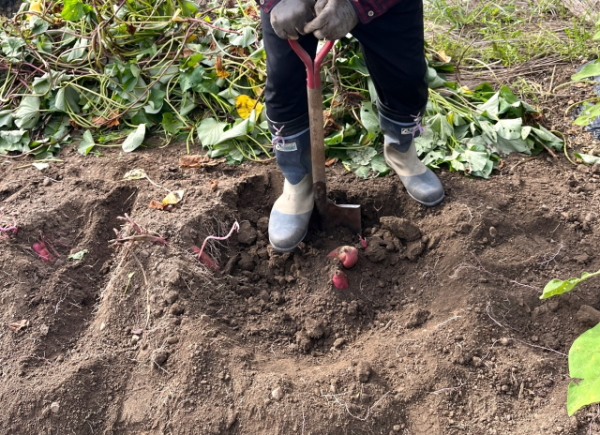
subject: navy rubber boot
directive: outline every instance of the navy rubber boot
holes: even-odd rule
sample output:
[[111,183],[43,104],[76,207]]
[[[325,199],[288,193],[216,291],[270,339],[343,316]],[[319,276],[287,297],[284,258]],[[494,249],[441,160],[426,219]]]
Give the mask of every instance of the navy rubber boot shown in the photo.
[[381,128],[384,134],[384,155],[386,162],[398,175],[409,195],[418,202],[426,206],[434,206],[440,203],[444,197],[444,189],[438,177],[425,165],[421,162],[417,155],[413,138],[418,137],[420,133],[416,122],[408,123],[401,123],[392,120],[380,113],[379,118]]
[[274,136],[274,149],[278,165],[285,178],[283,193],[276,201],[271,211],[268,230],[270,242],[274,249],[281,252],[289,252],[296,248],[306,235],[314,205],[312,173],[310,154],[310,130],[306,129],[297,134],[285,137]]

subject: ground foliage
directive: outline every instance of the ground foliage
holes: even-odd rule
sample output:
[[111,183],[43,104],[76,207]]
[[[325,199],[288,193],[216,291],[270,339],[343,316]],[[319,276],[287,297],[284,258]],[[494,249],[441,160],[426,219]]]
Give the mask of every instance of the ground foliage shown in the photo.
[[[240,2],[233,8],[211,3],[201,9],[195,3],[183,0],[168,0],[152,3],[136,0],[121,2],[86,2],[79,0],[50,1],[41,0],[24,4],[12,19],[2,18],[0,66],[0,153],[33,153],[38,160],[51,159],[63,144],[76,143],[81,154],[97,152],[104,146],[121,146],[127,153],[144,144],[149,133],[161,132],[167,141],[184,138],[191,145],[199,141],[212,158],[224,156],[231,162],[270,158],[270,141],[261,100],[266,71],[257,10],[253,4]],[[563,141],[537,123],[537,110],[517,98],[506,86],[497,92],[487,82],[471,90],[444,79],[443,73],[453,71],[449,63],[431,61],[429,70],[430,100],[421,122],[425,128],[417,143],[419,154],[432,168],[446,163],[451,169],[486,178],[503,155],[513,152],[532,154],[549,147],[561,149]],[[381,135],[374,106],[376,96],[357,42],[345,39],[337,43],[335,60],[326,66],[327,80],[325,91],[328,154],[362,177],[383,175],[390,172],[380,152]]]

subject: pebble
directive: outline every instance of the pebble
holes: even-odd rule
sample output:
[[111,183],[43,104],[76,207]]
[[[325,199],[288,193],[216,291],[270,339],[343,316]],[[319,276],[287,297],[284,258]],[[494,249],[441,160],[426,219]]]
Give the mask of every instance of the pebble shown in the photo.
[[498,232],[496,228],[492,226],[489,229],[489,233],[492,238],[495,238],[497,236]]
[[248,220],[240,222],[240,227],[238,233],[238,239],[239,243],[247,245],[252,245],[256,241],[257,237],[257,231]]
[[179,304],[173,304],[170,309],[170,314],[178,316],[184,313],[184,307]]
[[154,350],[151,355],[151,359],[152,363],[161,366],[166,362],[169,356],[168,352],[164,349],[160,348]]
[[535,335],[531,337],[531,341],[536,342],[540,341],[539,340],[539,337]]
[[105,322],[102,322],[99,328],[100,331],[103,331],[106,327],[106,326]]
[[50,406],[50,410],[54,413],[58,413],[60,408],[59,402],[52,402]]
[[346,340],[343,338],[339,338],[334,341],[333,346],[335,349],[339,349],[340,348],[345,344]]
[[131,338],[132,345],[133,343],[134,345],[138,343],[140,339],[140,336],[138,335],[133,335]]
[[281,388],[279,387],[278,387],[273,390],[272,389],[271,395],[274,400],[279,401],[284,397],[284,394]]
[[600,321],[600,312],[594,308],[588,305],[582,305],[579,310],[576,314],[576,319],[583,324],[587,326],[596,326]]
[[392,429],[395,432],[400,432],[402,429],[403,428],[399,425],[394,425]]
[[504,346],[509,346],[513,342],[512,338],[506,337],[502,337],[500,340],[500,344]]
[[372,372],[372,369],[369,363],[365,361],[362,361],[357,364],[356,369],[356,377],[358,381],[364,383],[368,382],[369,379]]

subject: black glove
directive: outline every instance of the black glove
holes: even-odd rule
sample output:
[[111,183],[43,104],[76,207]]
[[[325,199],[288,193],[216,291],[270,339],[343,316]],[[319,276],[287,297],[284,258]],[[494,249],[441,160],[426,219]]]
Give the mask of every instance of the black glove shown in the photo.
[[271,10],[270,17],[270,21],[273,28],[278,36],[283,39],[298,39],[299,34],[305,34],[304,29],[305,25],[314,17],[313,8],[315,5],[315,0],[282,0]]
[[312,33],[319,39],[334,40],[342,38],[352,30],[358,24],[358,18],[354,9],[349,0],[317,0],[315,8],[316,18],[308,23],[304,28],[305,34]]

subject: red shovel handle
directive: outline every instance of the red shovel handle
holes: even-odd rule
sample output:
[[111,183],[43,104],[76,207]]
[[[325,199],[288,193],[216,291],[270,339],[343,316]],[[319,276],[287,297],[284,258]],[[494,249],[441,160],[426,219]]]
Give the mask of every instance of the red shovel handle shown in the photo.
[[321,84],[320,69],[323,61],[333,46],[336,41],[326,41],[322,49],[318,52],[314,61],[314,63],[310,56],[301,46],[296,40],[288,40],[289,44],[305,65],[307,72],[307,85],[309,89],[315,89],[320,88]]

